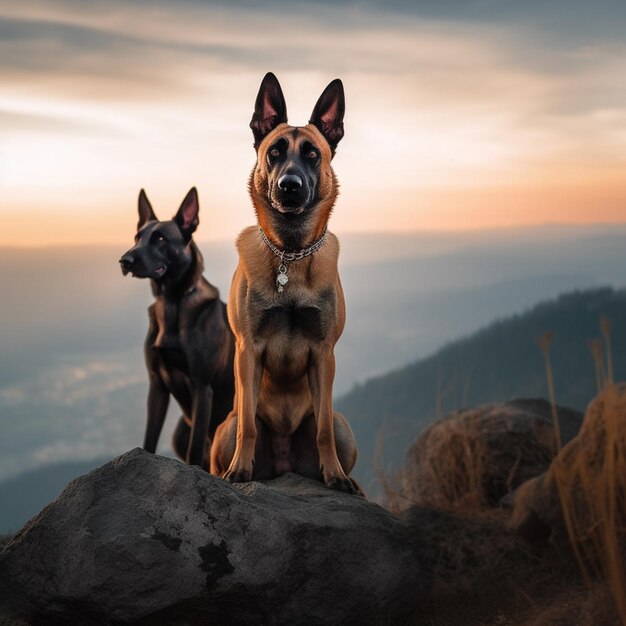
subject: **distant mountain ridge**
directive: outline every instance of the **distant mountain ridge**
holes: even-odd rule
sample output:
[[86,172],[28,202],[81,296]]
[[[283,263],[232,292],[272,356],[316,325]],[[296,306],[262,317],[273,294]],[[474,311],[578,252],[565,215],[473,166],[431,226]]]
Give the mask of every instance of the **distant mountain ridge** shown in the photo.
[[347,417],[356,435],[359,448],[357,475],[366,485],[373,477],[372,468],[377,437],[382,428],[385,461],[396,468],[402,463],[406,449],[422,429],[438,416],[463,407],[524,397],[547,397],[548,393],[543,355],[537,341],[547,330],[555,333],[551,351],[557,403],[583,410],[596,392],[595,371],[589,340],[600,336],[599,319],[604,315],[610,320],[612,327],[612,343],[615,378],[619,380],[626,378],[626,290],[615,290],[607,287],[567,293],[554,300],[539,304],[526,312],[498,321],[467,337],[451,342],[429,357],[361,384],[335,402],[335,408]]

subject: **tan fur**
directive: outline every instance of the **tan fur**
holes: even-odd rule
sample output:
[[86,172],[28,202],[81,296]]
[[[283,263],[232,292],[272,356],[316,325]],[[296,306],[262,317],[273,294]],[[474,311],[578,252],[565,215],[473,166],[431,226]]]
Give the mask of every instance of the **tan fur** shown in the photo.
[[[319,239],[327,223],[338,194],[338,183],[331,166],[332,153],[326,141],[317,128],[311,124],[304,127],[298,127],[298,135],[295,141],[288,131],[294,128],[286,123],[282,123],[270,132],[259,147],[257,159],[258,164],[253,171],[250,180],[249,189],[259,224],[267,234],[271,229],[267,214],[267,192],[273,181],[265,166],[268,149],[276,140],[281,135],[288,139],[291,150],[296,151],[303,142],[308,140],[315,144],[320,149],[322,166],[320,171],[319,194],[321,201],[315,209],[317,220],[309,234],[309,238],[302,243],[305,247]],[[279,240],[275,232],[275,237]]]
[[[234,481],[251,480],[253,473],[259,427],[268,428],[274,438],[293,435],[311,415],[315,416],[316,433],[309,445],[316,446],[320,465],[316,468],[328,485],[348,491],[358,491],[358,486],[347,476],[357,459],[354,438],[344,417],[332,411],[332,388],[335,371],[334,346],[342,333],[345,321],[345,302],[337,267],[339,251],[338,239],[330,232],[323,246],[310,256],[288,264],[289,282],[282,294],[276,290],[276,277],[280,261],[263,241],[256,225],[245,229],[238,238],[239,263],[231,286],[228,308],[229,321],[236,338],[235,372],[236,396],[233,413],[217,431],[212,452],[211,471]],[[321,160],[317,191],[319,202],[309,209],[310,219],[303,245],[308,247],[322,236],[337,196],[338,185],[331,167],[331,149],[319,130],[311,124],[294,131],[294,127],[282,122],[266,136],[258,148],[257,164],[250,177],[250,193],[260,226],[273,243],[280,248],[283,244],[270,219],[271,204],[267,197],[274,181],[266,166],[266,150],[279,138],[287,139],[291,151],[297,152],[301,142],[308,140],[319,148]],[[296,332],[279,318],[285,310],[306,315],[314,322],[302,332]]]

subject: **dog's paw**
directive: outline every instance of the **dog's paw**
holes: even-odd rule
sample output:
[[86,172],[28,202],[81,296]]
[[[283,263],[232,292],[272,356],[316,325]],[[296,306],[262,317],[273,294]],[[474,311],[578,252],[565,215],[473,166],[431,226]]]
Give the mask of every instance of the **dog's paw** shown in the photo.
[[355,481],[350,478],[346,476],[335,476],[325,483],[330,488],[347,493],[357,495],[364,496],[364,494],[359,487]]
[[360,486],[354,479],[350,478],[349,478],[355,490],[356,495],[358,495],[364,498],[367,498],[367,496]]
[[228,470],[223,476],[224,479],[232,483],[237,483],[248,482],[252,480],[252,471],[244,468],[234,468]]

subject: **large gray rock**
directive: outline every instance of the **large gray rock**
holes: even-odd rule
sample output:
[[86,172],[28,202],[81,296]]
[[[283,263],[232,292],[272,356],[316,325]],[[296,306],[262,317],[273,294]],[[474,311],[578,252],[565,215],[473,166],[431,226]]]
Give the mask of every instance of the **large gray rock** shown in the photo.
[[[520,399],[502,403],[487,404],[454,412],[434,423],[421,434],[408,450],[402,477],[402,489],[399,508],[417,504],[448,510],[465,511],[487,508],[497,505],[501,498],[526,481],[546,471],[554,455],[555,440],[550,403],[541,399]],[[561,440],[568,443],[577,433],[583,420],[582,412],[558,406]]]
[[270,482],[233,485],[195,468],[136,449],[69,484],[60,497],[26,525],[0,554],[0,618],[21,619],[28,623],[63,624],[141,623],[158,624],[357,624],[393,623],[414,611],[427,581],[409,544],[408,530],[384,509],[360,497],[332,491],[320,483],[290,474]]

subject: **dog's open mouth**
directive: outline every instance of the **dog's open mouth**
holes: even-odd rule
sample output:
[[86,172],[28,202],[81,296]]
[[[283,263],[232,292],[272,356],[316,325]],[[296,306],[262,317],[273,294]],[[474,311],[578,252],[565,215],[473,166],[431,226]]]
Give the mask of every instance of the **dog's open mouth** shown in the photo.
[[129,273],[135,278],[161,278],[165,273],[167,268],[164,266],[159,266],[151,273],[144,270],[138,269],[133,269],[122,266],[122,272],[125,277]]
[[270,197],[270,201],[272,208],[283,214],[301,214],[305,209],[304,203],[301,202],[295,199],[286,199],[280,200],[274,197]]
[[301,214],[304,210],[304,206],[291,206],[275,203],[271,206],[281,213],[286,214],[288,213],[293,214]]
[[298,215],[305,211],[307,200],[302,194],[285,194],[273,192],[269,192],[268,197],[272,208],[282,214],[293,214]]

